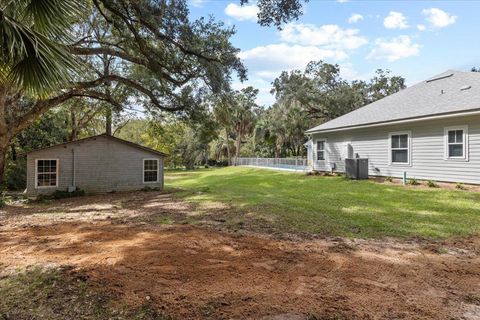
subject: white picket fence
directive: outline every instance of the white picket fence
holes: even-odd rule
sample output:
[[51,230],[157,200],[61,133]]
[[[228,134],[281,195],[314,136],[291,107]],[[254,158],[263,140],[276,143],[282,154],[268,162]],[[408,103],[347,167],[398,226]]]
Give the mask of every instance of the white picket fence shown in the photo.
[[265,167],[285,169],[298,170],[308,170],[309,166],[308,167],[308,162],[306,158],[238,158],[234,160],[234,165],[239,166],[252,166]]

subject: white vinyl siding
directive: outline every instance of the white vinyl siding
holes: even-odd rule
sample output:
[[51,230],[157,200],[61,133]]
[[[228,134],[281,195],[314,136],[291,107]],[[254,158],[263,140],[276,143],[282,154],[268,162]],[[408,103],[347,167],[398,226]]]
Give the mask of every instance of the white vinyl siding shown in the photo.
[[[330,171],[335,164],[335,171],[344,172],[345,142],[350,143],[354,155],[358,154],[362,158],[369,158],[369,174],[373,176],[389,176],[401,178],[405,170],[407,177],[414,177],[418,179],[480,184],[480,115],[473,116],[421,121],[414,123],[393,125],[326,133],[318,133],[311,136],[315,146],[318,140],[327,140],[326,147],[327,153],[327,161],[314,161],[313,166],[315,170]],[[390,144],[389,133],[402,132],[410,131],[410,165],[390,165]],[[460,128],[462,127],[469,128],[465,132],[465,160],[459,159],[445,159],[446,151],[445,128]]]
[[468,161],[468,126],[459,126],[457,127],[446,127],[444,135],[445,137],[445,160],[459,160]]
[[58,163],[58,159],[36,159],[35,164],[35,188],[54,188],[58,186],[58,167],[59,169]]

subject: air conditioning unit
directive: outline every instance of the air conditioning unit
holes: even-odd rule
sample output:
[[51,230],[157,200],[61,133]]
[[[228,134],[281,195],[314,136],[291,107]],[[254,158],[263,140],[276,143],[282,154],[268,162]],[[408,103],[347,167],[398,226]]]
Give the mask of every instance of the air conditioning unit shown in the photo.
[[366,158],[349,158],[345,159],[345,172],[347,177],[351,179],[368,179],[368,159]]

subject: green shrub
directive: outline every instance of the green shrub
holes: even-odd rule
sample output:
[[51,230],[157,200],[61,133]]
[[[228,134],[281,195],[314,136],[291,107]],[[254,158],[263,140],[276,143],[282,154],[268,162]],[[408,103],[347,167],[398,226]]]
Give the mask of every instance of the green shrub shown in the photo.
[[6,204],[5,200],[2,195],[1,197],[0,195],[0,208],[3,208]]
[[154,191],[158,191],[162,190],[158,187],[154,187],[146,186],[144,187],[139,191],[149,192]]
[[456,189],[462,190],[466,190],[466,187],[462,184],[464,183],[456,183]]
[[385,181],[389,182],[393,182],[393,177],[389,176],[388,175],[385,179]]
[[5,169],[4,180],[4,185],[7,190],[24,190],[26,187],[26,157],[20,157],[13,161],[8,161]]
[[409,180],[408,183],[408,184],[413,185],[418,185],[420,184],[416,178],[413,178]]
[[437,188],[440,186],[434,182],[435,181],[429,180],[427,182],[427,186],[431,188]]
[[325,176],[330,177],[328,176],[333,176],[333,174],[331,172],[327,171],[326,171],[322,174]]
[[51,196],[52,196],[53,199],[59,199],[76,197],[83,196],[85,195],[85,191],[80,189],[76,189],[75,191],[71,192],[61,190],[57,190],[53,192]]
[[41,201],[43,202],[54,199],[60,199],[76,197],[83,196],[85,195],[85,191],[80,189],[76,189],[75,191],[71,192],[69,192],[65,190],[56,190],[52,193],[50,194],[40,195],[36,197],[37,201]]

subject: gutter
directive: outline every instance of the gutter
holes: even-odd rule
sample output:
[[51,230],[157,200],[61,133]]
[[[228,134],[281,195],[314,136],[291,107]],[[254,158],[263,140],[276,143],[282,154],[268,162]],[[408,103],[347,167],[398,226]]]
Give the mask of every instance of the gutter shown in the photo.
[[473,109],[475,110],[463,112],[445,113],[432,116],[428,116],[409,118],[391,121],[385,121],[367,124],[363,125],[359,125],[347,126],[329,129],[319,130],[306,131],[305,134],[310,135],[317,133],[325,133],[332,132],[349,130],[366,128],[383,126],[390,125],[415,122],[440,119],[456,117],[465,116],[475,115],[480,114],[480,109]]

